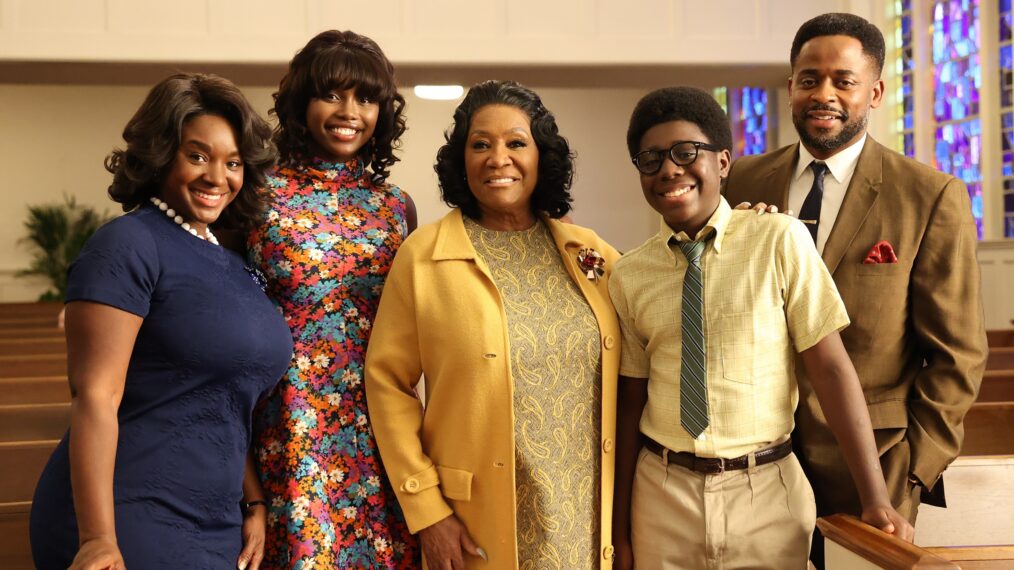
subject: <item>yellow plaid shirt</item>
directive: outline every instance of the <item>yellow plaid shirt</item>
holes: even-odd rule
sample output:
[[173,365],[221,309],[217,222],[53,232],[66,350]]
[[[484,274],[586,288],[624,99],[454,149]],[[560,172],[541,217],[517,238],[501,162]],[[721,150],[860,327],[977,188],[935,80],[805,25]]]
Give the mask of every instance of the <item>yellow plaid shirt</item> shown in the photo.
[[619,259],[609,282],[610,293],[619,317],[623,337],[620,375],[648,379],[648,401],[639,425],[643,433],[671,450],[690,452],[703,457],[738,457],[787,436],[793,428],[793,414],[799,398],[794,372],[795,355],[849,324],[847,312],[807,230],[800,222],[786,215],[758,215],[752,211],[732,211],[724,198],[702,232],[715,232],[714,239],[708,241],[701,260],[704,279],[704,320],[710,425],[696,441],[679,424],[679,381],[681,362],[681,310],[683,282],[688,262],[676,243],[690,238],[683,232],[676,234],[668,227]]

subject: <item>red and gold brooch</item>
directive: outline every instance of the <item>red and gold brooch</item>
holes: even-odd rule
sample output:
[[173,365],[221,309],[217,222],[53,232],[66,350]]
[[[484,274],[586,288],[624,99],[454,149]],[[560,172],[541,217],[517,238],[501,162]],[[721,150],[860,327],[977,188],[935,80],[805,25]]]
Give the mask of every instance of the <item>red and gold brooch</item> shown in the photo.
[[577,259],[579,266],[589,280],[596,281],[604,274],[605,259],[596,250],[589,248],[583,248],[578,251]]

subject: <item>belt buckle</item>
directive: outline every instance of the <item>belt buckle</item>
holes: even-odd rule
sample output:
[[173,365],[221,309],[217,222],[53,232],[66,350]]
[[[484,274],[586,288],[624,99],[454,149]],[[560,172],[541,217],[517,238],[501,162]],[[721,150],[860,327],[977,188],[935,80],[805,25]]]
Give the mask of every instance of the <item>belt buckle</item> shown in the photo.
[[[714,475],[723,473],[725,470],[724,460],[721,458],[703,458],[695,456],[694,463],[695,471],[709,475]],[[700,468],[695,468],[700,464]]]

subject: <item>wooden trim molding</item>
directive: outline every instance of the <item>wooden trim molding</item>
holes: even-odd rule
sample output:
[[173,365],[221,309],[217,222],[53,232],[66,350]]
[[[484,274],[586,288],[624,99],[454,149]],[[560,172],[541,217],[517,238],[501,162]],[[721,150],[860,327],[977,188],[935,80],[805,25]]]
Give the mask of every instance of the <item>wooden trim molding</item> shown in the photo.
[[1014,546],[980,546],[978,547],[930,547],[925,549],[932,553],[948,560],[965,562],[978,561],[1011,561],[1011,567],[1014,567]]

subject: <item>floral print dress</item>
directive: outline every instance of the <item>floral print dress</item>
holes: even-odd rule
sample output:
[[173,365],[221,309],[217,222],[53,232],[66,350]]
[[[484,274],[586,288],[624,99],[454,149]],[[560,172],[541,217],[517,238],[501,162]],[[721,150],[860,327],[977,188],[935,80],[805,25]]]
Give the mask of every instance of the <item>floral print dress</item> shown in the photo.
[[262,224],[248,238],[251,260],[267,277],[269,294],[279,306],[293,334],[294,354],[289,370],[255,416],[255,457],[269,503],[267,541],[263,568],[323,569],[340,568],[419,568],[418,544],[408,530],[396,498],[383,471],[367,412],[363,372],[366,349],[385,277],[406,230],[406,195],[394,185],[375,185],[361,162],[333,163],[316,160],[306,164],[276,168],[267,179],[274,201]]

